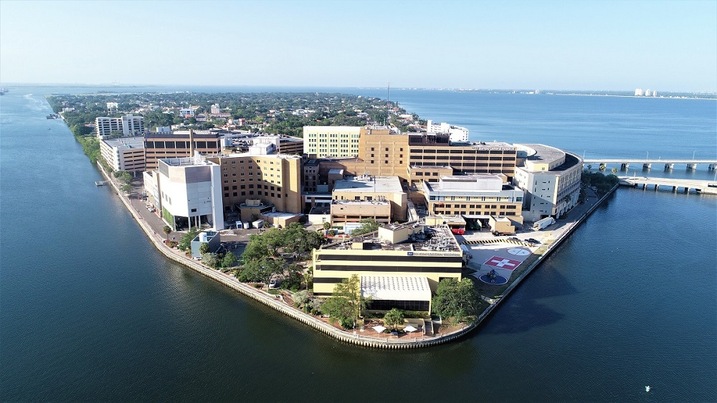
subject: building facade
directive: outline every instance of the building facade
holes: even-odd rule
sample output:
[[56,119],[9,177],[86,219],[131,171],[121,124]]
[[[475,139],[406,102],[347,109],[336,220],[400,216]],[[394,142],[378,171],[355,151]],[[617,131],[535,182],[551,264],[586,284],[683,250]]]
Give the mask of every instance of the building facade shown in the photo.
[[523,215],[527,221],[536,221],[549,216],[559,218],[569,211],[578,204],[581,183],[582,159],[576,155],[550,146],[534,144],[536,145],[520,145],[522,157],[516,171],[513,183],[526,192],[523,204]]
[[102,158],[109,164],[112,169],[116,171],[141,172],[145,170],[145,162],[144,137],[124,137],[113,139],[104,139],[100,141],[100,150]]
[[303,129],[303,145],[304,153],[313,158],[342,157],[358,156],[361,127],[347,126],[305,126]]
[[[403,277],[413,277],[418,276],[426,278],[433,293],[436,289],[440,280],[447,278],[461,279],[461,272],[463,265],[463,253],[447,226],[442,226],[431,228],[415,224],[407,224],[399,226],[382,226],[373,237],[356,238],[351,241],[327,245],[313,251],[314,279],[314,294],[321,297],[332,296],[335,285],[357,274],[358,278],[382,276]],[[391,296],[382,297],[391,300]]]
[[460,216],[469,219],[482,220],[483,223],[487,223],[491,216],[508,218],[522,224],[523,220],[522,211],[524,191],[505,182],[504,176],[493,174],[471,174],[473,175],[441,177],[438,183],[423,182],[423,192],[429,213],[433,215]]
[[330,209],[332,224],[360,223],[364,219],[371,218],[380,223],[388,223],[406,220],[407,208],[407,197],[397,176],[389,177],[359,176],[336,181],[332,193],[332,201]]
[[242,204],[246,205],[247,200],[260,200],[262,205],[273,206],[276,211],[301,214],[303,209],[301,178],[301,157],[291,155],[273,154],[263,155],[241,154],[230,154],[207,158],[221,166],[221,191],[224,207],[227,212],[240,210]]
[[197,151],[204,155],[215,155],[221,153],[221,141],[218,133],[195,133],[191,131],[189,133],[183,134],[177,133],[173,134],[161,133],[149,133],[144,135],[146,170],[152,170],[157,168],[159,159],[190,157]]
[[97,136],[101,138],[112,135],[133,136],[140,136],[144,134],[144,124],[142,116],[125,115],[121,117],[97,117],[95,120],[95,128]]
[[144,175],[145,188],[166,223],[175,231],[207,225],[216,230],[224,230],[223,205],[221,190],[221,173],[220,166],[195,153],[195,157],[159,159],[157,170]]

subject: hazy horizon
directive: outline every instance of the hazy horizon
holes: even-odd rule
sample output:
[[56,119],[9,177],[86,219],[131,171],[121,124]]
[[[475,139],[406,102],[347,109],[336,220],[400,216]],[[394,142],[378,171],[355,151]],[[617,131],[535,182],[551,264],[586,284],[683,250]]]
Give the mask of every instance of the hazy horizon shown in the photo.
[[582,1],[578,2],[396,1],[218,1],[140,2],[24,1],[0,0],[0,83],[55,85],[315,87],[341,88],[414,88],[437,89],[587,91],[633,91],[638,88],[667,92],[716,93],[717,85],[717,1]]

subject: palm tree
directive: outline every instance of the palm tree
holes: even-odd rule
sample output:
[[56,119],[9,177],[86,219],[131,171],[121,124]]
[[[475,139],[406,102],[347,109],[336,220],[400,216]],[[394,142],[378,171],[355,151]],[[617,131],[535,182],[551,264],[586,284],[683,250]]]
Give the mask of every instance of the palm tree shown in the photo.
[[166,225],[163,228],[163,232],[165,233],[166,237],[166,243],[170,242],[168,240],[169,233],[170,234],[172,232],[172,228],[170,226]]

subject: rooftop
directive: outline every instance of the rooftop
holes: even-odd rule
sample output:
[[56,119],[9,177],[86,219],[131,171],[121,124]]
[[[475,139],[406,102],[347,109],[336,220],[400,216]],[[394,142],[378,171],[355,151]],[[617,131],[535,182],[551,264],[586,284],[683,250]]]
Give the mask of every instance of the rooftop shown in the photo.
[[144,149],[144,137],[119,137],[121,138],[108,139],[102,140],[111,147],[124,148],[131,148]]
[[425,301],[431,299],[431,290],[427,278],[420,276],[361,276],[361,292],[364,297],[369,297],[374,300],[391,300],[414,301]]
[[354,237],[348,240],[322,246],[321,250],[343,250],[352,249],[354,243],[363,243],[363,250],[373,250],[419,252],[437,251],[440,252],[460,252],[461,250],[454,236],[451,232],[449,227],[445,225],[430,227],[415,223],[408,223],[404,224],[395,224],[383,226],[393,230],[399,230],[409,228],[416,229],[416,232],[409,236],[407,241],[394,244],[380,239],[377,232],[360,236]]
[[349,192],[354,193],[358,192],[373,193],[399,193],[404,191],[397,176],[359,176],[336,181],[334,187],[334,193]]

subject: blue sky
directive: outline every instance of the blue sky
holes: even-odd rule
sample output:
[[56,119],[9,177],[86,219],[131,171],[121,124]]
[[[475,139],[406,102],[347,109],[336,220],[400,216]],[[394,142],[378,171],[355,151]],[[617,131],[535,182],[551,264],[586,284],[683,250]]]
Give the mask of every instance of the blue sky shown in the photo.
[[434,88],[623,90],[649,88],[661,91],[717,91],[717,0],[683,1],[398,1],[346,0],[324,1],[111,1],[43,2],[0,0],[0,83],[42,83],[303,86],[349,87],[411,87]]

